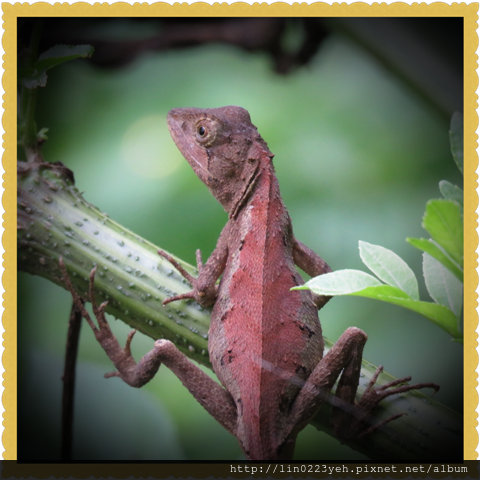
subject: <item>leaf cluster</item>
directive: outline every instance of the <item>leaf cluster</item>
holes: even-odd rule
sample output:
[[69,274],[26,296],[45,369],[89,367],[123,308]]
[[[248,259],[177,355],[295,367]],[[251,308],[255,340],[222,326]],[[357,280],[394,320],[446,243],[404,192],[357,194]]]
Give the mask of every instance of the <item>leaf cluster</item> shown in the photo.
[[[433,302],[420,300],[417,278],[408,265],[395,253],[381,246],[359,241],[360,256],[364,264],[374,273],[376,277],[362,271],[347,269],[337,271],[316,277],[297,289],[310,289],[316,294],[332,296],[339,295],[353,295],[376,299],[404,307],[414,311],[426,317],[451,335],[454,341],[463,343],[461,323],[463,307],[463,190],[445,180],[441,180],[439,187],[444,199],[432,199],[427,203],[422,225],[432,238],[406,238],[411,245],[423,251],[423,273],[427,290]],[[450,136],[453,158],[463,175],[463,117],[457,112],[452,118]]]

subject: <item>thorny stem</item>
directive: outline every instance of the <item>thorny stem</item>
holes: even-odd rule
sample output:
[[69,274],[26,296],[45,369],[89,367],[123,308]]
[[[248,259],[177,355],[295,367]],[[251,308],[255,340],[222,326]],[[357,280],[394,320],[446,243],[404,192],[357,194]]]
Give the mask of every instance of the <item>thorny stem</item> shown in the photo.
[[[154,339],[166,338],[174,342],[181,351],[204,365],[209,365],[207,346],[209,311],[201,308],[194,302],[176,302],[163,307],[162,302],[173,295],[191,289],[168,262],[157,254],[158,248],[109,219],[106,215],[85,200],[73,184],[71,173],[63,166],[51,164],[22,164],[19,169],[18,186],[18,269],[49,279],[65,288],[58,267],[59,256],[63,256],[70,279],[81,296],[88,298],[88,278],[92,267],[98,266],[95,287],[99,302],[108,301],[107,312]],[[410,391],[383,401],[375,411],[374,425],[399,413],[408,413],[358,441],[348,443],[351,447],[376,460],[412,461],[461,457],[462,439],[462,423],[459,415],[419,391]],[[326,404],[310,423],[329,434],[334,434],[330,422],[330,407]],[[377,368],[371,364],[363,360],[358,396],[364,392]],[[389,374],[380,373],[378,384],[382,385],[395,380]],[[194,269],[181,261],[184,269],[194,274]],[[326,350],[333,344],[326,340]]]

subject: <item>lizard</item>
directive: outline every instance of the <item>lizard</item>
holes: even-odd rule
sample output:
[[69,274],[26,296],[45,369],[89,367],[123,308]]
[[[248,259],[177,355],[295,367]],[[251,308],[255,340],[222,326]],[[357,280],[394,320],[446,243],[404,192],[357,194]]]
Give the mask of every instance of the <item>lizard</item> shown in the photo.
[[212,366],[221,384],[213,380],[195,365],[168,340],[158,339],[151,350],[137,364],[131,355],[130,346],[135,330],[128,336],[125,348],[121,347],[109,327],[104,315],[106,303],[96,306],[93,290],[95,268],[90,275],[90,299],[99,327],[93,323],[71,284],[61,259],[62,276],[78,307],[92,328],[97,339],[118,370],[105,376],[118,376],[131,386],[140,387],[152,379],[162,364],[171,369],[200,404],[221,424],[237,438],[247,460],[287,460],[293,458],[295,443],[298,434],[318,411],[337,381],[331,419],[335,436],[344,441],[361,438],[402,415],[394,415],[374,425],[370,412],[386,397],[421,388],[439,389],[434,383],[408,384],[410,377],[398,379],[381,386],[374,386],[383,367],[379,366],[359,401],[355,400],[360,375],[362,355],[367,336],[360,328],[349,327],[326,354],[318,312],[330,299],[305,290],[289,290],[304,283],[297,266],[312,277],[332,271],[326,262],[294,236],[290,217],[282,200],[272,160],[274,156],[252,122],[248,111],[240,107],[230,106],[215,109],[179,108],[170,111],[167,118],[168,128],[175,143],[196,174],[228,213],[228,220],[209,259],[203,265],[200,250],[196,251],[198,275],[195,279],[174,258],[160,249],[158,253],[172,264],[192,285],[192,291],[167,298],[162,304],[192,298],[204,307],[212,307],[208,346]]

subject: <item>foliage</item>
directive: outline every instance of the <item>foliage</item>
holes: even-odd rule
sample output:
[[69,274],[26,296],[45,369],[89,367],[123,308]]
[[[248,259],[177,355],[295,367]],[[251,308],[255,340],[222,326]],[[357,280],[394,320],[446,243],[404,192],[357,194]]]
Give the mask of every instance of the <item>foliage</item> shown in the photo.
[[47,50],[37,57],[38,47],[43,23],[41,19],[33,19],[33,30],[29,48],[20,53],[18,61],[17,78],[19,90],[18,120],[17,131],[17,142],[24,148],[27,159],[31,161],[38,152],[38,146],[47,139],[46,135],[47,129],[41,129],[38,133],[35,121],[36,94],[38,87],[45,87],[47,80],[47,71],[54,67],[75,59],[91,57],[94,51],[93,47],[86,45],[71,46],[65,45],[57,45]]
[[[431,239],[417,238],[406,238],[410,244],[423,251],[423,273],[427,290],[434,302],[421,301],[419,297],[418,283],[414,273],[406,263],[395,253],[381,246],[359,241],[360,256],[363,262],[378,278],[361,271],[347,269],[334,272],[313,278],[304,285],[293,289],[310,289],[319,295],[353,295],[376,299],[401,306],[414,311],[426,317],[452,336],[454,341],[463,343],[461,328],[463,283],[463,190],[447,181],[443,180],[439,185],[441,193],[446,198],[430,200],[427,204],[422,226],[430,235]],[[461,115],[457,113],[452,118],[450,137],[452,152],[459,169],[463,174],[463,124]]]

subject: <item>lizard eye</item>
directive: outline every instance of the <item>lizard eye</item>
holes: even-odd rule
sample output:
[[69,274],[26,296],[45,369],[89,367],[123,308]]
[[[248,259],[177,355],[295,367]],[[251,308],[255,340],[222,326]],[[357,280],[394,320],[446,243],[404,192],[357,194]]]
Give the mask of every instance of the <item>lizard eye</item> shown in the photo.
[[201,118],[197,123],[195,127],[195,132],[196,140],[201,146],[208,147],[215,140],[217,128],[215,122],[208,118]]

